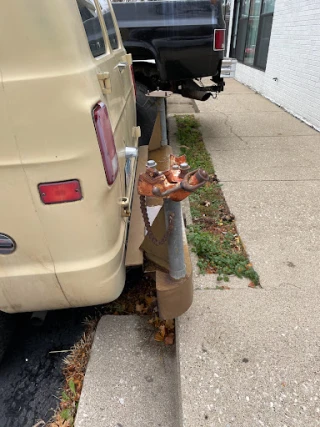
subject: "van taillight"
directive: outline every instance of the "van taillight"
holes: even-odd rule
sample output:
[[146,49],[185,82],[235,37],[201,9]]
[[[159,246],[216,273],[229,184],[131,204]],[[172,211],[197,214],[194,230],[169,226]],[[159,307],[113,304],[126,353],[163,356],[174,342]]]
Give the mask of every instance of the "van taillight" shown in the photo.
[[100,102],[93,108],[93,118],[103,164],[108,184],[111,185],[113,184],[117,176],[119,167],[118,160],[111,124],[105,104]]
[[44,204],[50,204],[63,203],[77,201],[82,199],[82,194],[79,180],[71,180],[67,181],[55,182],[39,184],[38,187],[41,199]]
[[220,51],[225,49],[225,29],[215,29],[214,32],[214,44],[213,49],[216,51]]
[[132,63],[130,67],[131,71],[132,81],[134,87],[135,93],[135,97],[136,95],[136,83],[134,73],[133,66]]

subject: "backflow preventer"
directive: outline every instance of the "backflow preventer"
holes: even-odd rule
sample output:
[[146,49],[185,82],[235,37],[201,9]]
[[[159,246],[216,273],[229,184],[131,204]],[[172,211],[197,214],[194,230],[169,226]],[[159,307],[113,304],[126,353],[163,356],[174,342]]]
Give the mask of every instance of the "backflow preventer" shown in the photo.
[[[177,280],[182,279],[186,274],[183,245],[183,225],[180,202],[206,183],[208,180],[208,174],[202,169],[191,171],[184,155],[179,157],[170,154],[170,169],[161,172],[157,170],[157,163],[152,160],[147,161],[146,171],[139,176],[138,185],[138,192],[140,196],[140,205],[146,228],[148,232],[148,236],[155,245],[160,245],[168,241],[169,271],[171,277]],[[160,240],[155,237],[152,231],[149,220],[147,210],[146,197],[156,197],[164,199],[164,205],[166,230]]]
[[148,159],[145,171],[139,175],[137,189],[140,196],[140,205],[147,233],[140,247],[148,261],[152,263],[149,271],[155,271],[156,285],[159,312],[161,317],[165,319],[172,319],[179,316],[188,310],[192,303],[193,297],[192,266],[182,218],[181,201],[206,183],[209,179],[206,171],[199,169],[191,171],[185,155],[177,157],[172,154],[172,148],[168,145],[166,121],[165,101],[172,93],[165,91],[157,90],[146,95],[155,99],[158,106],[158,112],[153,131],[148,147]]

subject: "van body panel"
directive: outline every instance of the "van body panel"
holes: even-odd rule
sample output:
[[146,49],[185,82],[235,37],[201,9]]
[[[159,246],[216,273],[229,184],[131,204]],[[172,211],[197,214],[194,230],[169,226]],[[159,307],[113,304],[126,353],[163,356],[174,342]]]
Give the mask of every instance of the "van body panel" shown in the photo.
[[[124,254],[127,220],[122,217],[121,199],[132,182],[126,184],[125,169],[125,146],[137,145],[137,140],[132,138],[132,129],[135,125],[134,91],[129,67],[121,72],[117,65],[126,54],[121,42],[118,50],[112,51],[106,38],[107,53],[97,58],[92,57],[76,0],[20,1],[5,4],[6,12],[0,18],[0,33],[10,35],[10,44],[7,37],[0,37],[0,181],[0,232],[9,235],[16,243],[16,251],[9,255],[0,255],[0,310],[11,312],[51,309],[90,305],[110,301],[121,293],[124,283]],[[119,174],[111,187],[107,183],[92,116],[92,109],[100,100],[106,104],[113,131],[119,162]],[[38,184],[64,181],[79,179],[83,198],[76,202],[46,205],[41,201]],[[96,73],[109,71],[112,91],[104,96]],[[11,31],[14,17],[15,30]]]

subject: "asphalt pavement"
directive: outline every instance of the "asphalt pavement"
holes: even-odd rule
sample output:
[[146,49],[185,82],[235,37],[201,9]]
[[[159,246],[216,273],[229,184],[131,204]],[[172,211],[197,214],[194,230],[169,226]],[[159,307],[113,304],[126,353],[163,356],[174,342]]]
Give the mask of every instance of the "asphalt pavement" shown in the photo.
[[62,310],[49,312],[43,325],[39,327],[32,326],[29,314],[19,316],[18,324],[10,346],[0,366],[0,427],[31,427],[41,420],[48,421],[52,416],[59,403],[58,399],[64,382],[62,371],[62,362],[67,353],[49,353],[53,351],[69,350],[80,338],[84,330],[83,320],[89,315],[93,313],[94,308]]

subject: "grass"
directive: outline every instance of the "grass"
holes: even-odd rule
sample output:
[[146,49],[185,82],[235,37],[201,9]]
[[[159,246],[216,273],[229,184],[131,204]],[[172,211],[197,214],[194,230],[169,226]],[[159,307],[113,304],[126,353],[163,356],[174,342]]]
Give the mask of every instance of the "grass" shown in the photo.
[[69,355],[64,360],[63,367],[63,371],[65,382],[63,389],[60,396],[60,404],[48,426],[49,427],[73,427],[84,379],[86,369],[89,359],[95,331],[98,322],[98,318],[86,319],[86,329],[79,342],[78,342],[72,347]]
[[248,278],[255,286],[259,285],[259,277],[249,260],[236,228],[235,219],[227,205],[213,166],[210,155],[206,149],[202,136],[199,123],[192,114],[187,116],[176,116],[177,128],[177,141],[180,147],[181,154],[185,154],[192,170],[200,167],[207,171],[210,178],[207,184],[189,197],[193,225],[188,227],[188,240],[192,245],[192,249],[199,257],[198,265],[201,273],[217,273],[219,281],[229,281],[229,276],[234,275],[240,278]]

